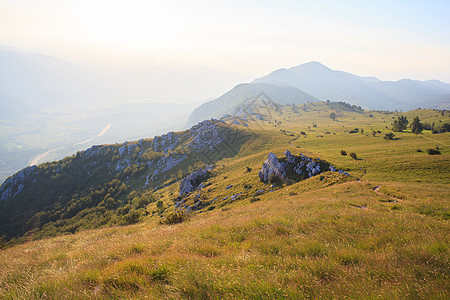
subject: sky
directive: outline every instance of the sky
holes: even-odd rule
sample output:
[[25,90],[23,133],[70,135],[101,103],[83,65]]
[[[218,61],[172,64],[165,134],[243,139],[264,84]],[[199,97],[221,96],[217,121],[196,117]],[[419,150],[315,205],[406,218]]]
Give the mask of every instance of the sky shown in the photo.
[[123,65],[140,63],[173,64],[191,64],[258,77],[262,76],[278,68],[287,68],[311,61],[318,61],[333,69],[341,70],[364,76],[375,76],[384,80],[396,80],[407,78],[423,80],[436,79],[450,83],[450,1],[396,1],[337,1],[291,1],[287,0],[265,1],[165,0],[161,1],[143,0],[112,1],[108,0],[0,0],[0,45],[18,48],[27,51],[50,55],[76,62],[88,62]]

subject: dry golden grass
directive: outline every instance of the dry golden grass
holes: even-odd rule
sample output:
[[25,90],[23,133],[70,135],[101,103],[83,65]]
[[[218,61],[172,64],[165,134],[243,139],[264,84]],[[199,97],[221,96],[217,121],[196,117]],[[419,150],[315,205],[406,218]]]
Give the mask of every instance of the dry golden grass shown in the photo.
[[[1,298],[37,299],[41,297],[58,299],[67,298],[184,298],[300,298],[304,297],[331,298],[445,298],[449,295],[448,277],[449,273],[448,220],[416,211],[417,207],[433,201],[441,201],[440,195],[449,191],[445,186],[427,185],[422,194],[423,201],[411,192],[415,186],[408,184],[381,183],[383,193],[390,193],[403,199],[397,203],[385,202],[386,196],[373,192],[375,183],[353,181],[291,196],[284,189],[261,196],[261,201],[246,205],[232,204],[229,210],[208,212],[197,216],[185,223],[169,226],[146,223],[125,227],[95,230],[16,246],[0,252],[1,265],[0,270]],[[449,204],[447,199],[440,205],[448,212]],[[294,190],[297,186],[293,185],[288,188]]]

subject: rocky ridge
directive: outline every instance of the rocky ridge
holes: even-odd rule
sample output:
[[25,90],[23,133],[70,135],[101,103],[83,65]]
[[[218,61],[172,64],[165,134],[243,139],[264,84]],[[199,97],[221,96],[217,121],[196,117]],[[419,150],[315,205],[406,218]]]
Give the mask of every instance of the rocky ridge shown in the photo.
[[237,133],[223,122],[215,120],[207,120],[199,123],[190,129],[183,132],[171,132],[149,139],[142,139],[137,141],[111,145],[96,145],[71,157],[59,161],[47,163],[23,169],[14,175],[6,179],[0,187],[0,201],[6,201],[15,198],[30,186],[37,185],[43,180],[55,185],[59,183],[51,179],[60,176],[72,177],[72,174],[66,174],[76,166],[77,170],[86,179],[104,177],[106,181],[118,178],[128,184],[135,182],[141,182],[143,188],[157,188],[172,177],[175,182],[174,173],[184,168],[183,163],[188,160],[192,162],[206,160],[210,163],[215,159],[210,154],[218,152],[225,142],[228,147],[230,138]]

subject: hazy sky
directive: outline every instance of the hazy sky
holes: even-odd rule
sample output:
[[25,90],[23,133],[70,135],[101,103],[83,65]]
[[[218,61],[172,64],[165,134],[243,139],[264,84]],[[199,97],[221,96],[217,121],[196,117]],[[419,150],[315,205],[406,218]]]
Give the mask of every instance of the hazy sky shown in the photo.
[[395,1],[325,1],[315,0],[233,1],[165,0],[161,1],[141,0],[114,1],[108,0],[0,0],[0,45],[15,47],[28,51],[51,55],[74,61],[88,61],[125,64],[135,62],[194,64],[246,74],[256,77],[282,67],[290,67],[313,60],[319,61],[332,68],[346,71],[361,75],[373,75],[386,80],[396,80],[401,78],[428,79],[435,78],[450,83],[450,1]]

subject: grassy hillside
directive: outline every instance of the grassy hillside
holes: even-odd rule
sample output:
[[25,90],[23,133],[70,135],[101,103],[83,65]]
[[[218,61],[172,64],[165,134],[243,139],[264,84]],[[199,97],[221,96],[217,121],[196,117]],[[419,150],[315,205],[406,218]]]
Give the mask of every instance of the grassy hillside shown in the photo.
[[[450,194],[450,133],[432,134],[430,130],[418,135],[407,131],[395,134],[394,140],[383,139],[400,113],[366,111],[336,103],[311,103],[298,106],[284,106],[275,111],[263,106],[255,107],[260,119],[251,115],[239,126],[229,126],[246,137],[236,151],[217,160],[203,188],[186,196],[184,201],[191,207],[200,202],[183,223],[163,226],[159,222],[174,212],[179,193],[180,181],[166,182],[157,190],[142,188],[142,184],[127,184],[127,193],[138,200],[151,196],[154,200],[140,208],[141,221],[133,225],[87,230],[79,229],[73,234],[27,242],[0,251],[0,298],[12,299],[63,298],[136,298],[195,299],[199,298],[272,299],[326,298],[447,299],[450,294],[449,236]],[[337,168],[349,172],[350,176],[327,172],[293,184],[280,186],[261,183],[257,174],[270,151],[281,157],[286,149],[297,155],[301,153],[330,162]],[[449,111],[418,110],[404,113],[410,121],[415,115],[428,122],[450,123]],[[427,148],[440,150],[441,155],[428,155]],[[356,154],[356,159],[349,157],[352,152]],[[329,117],[335,112],[335,120]],[[131,205],[130,212],[137,208]]]

